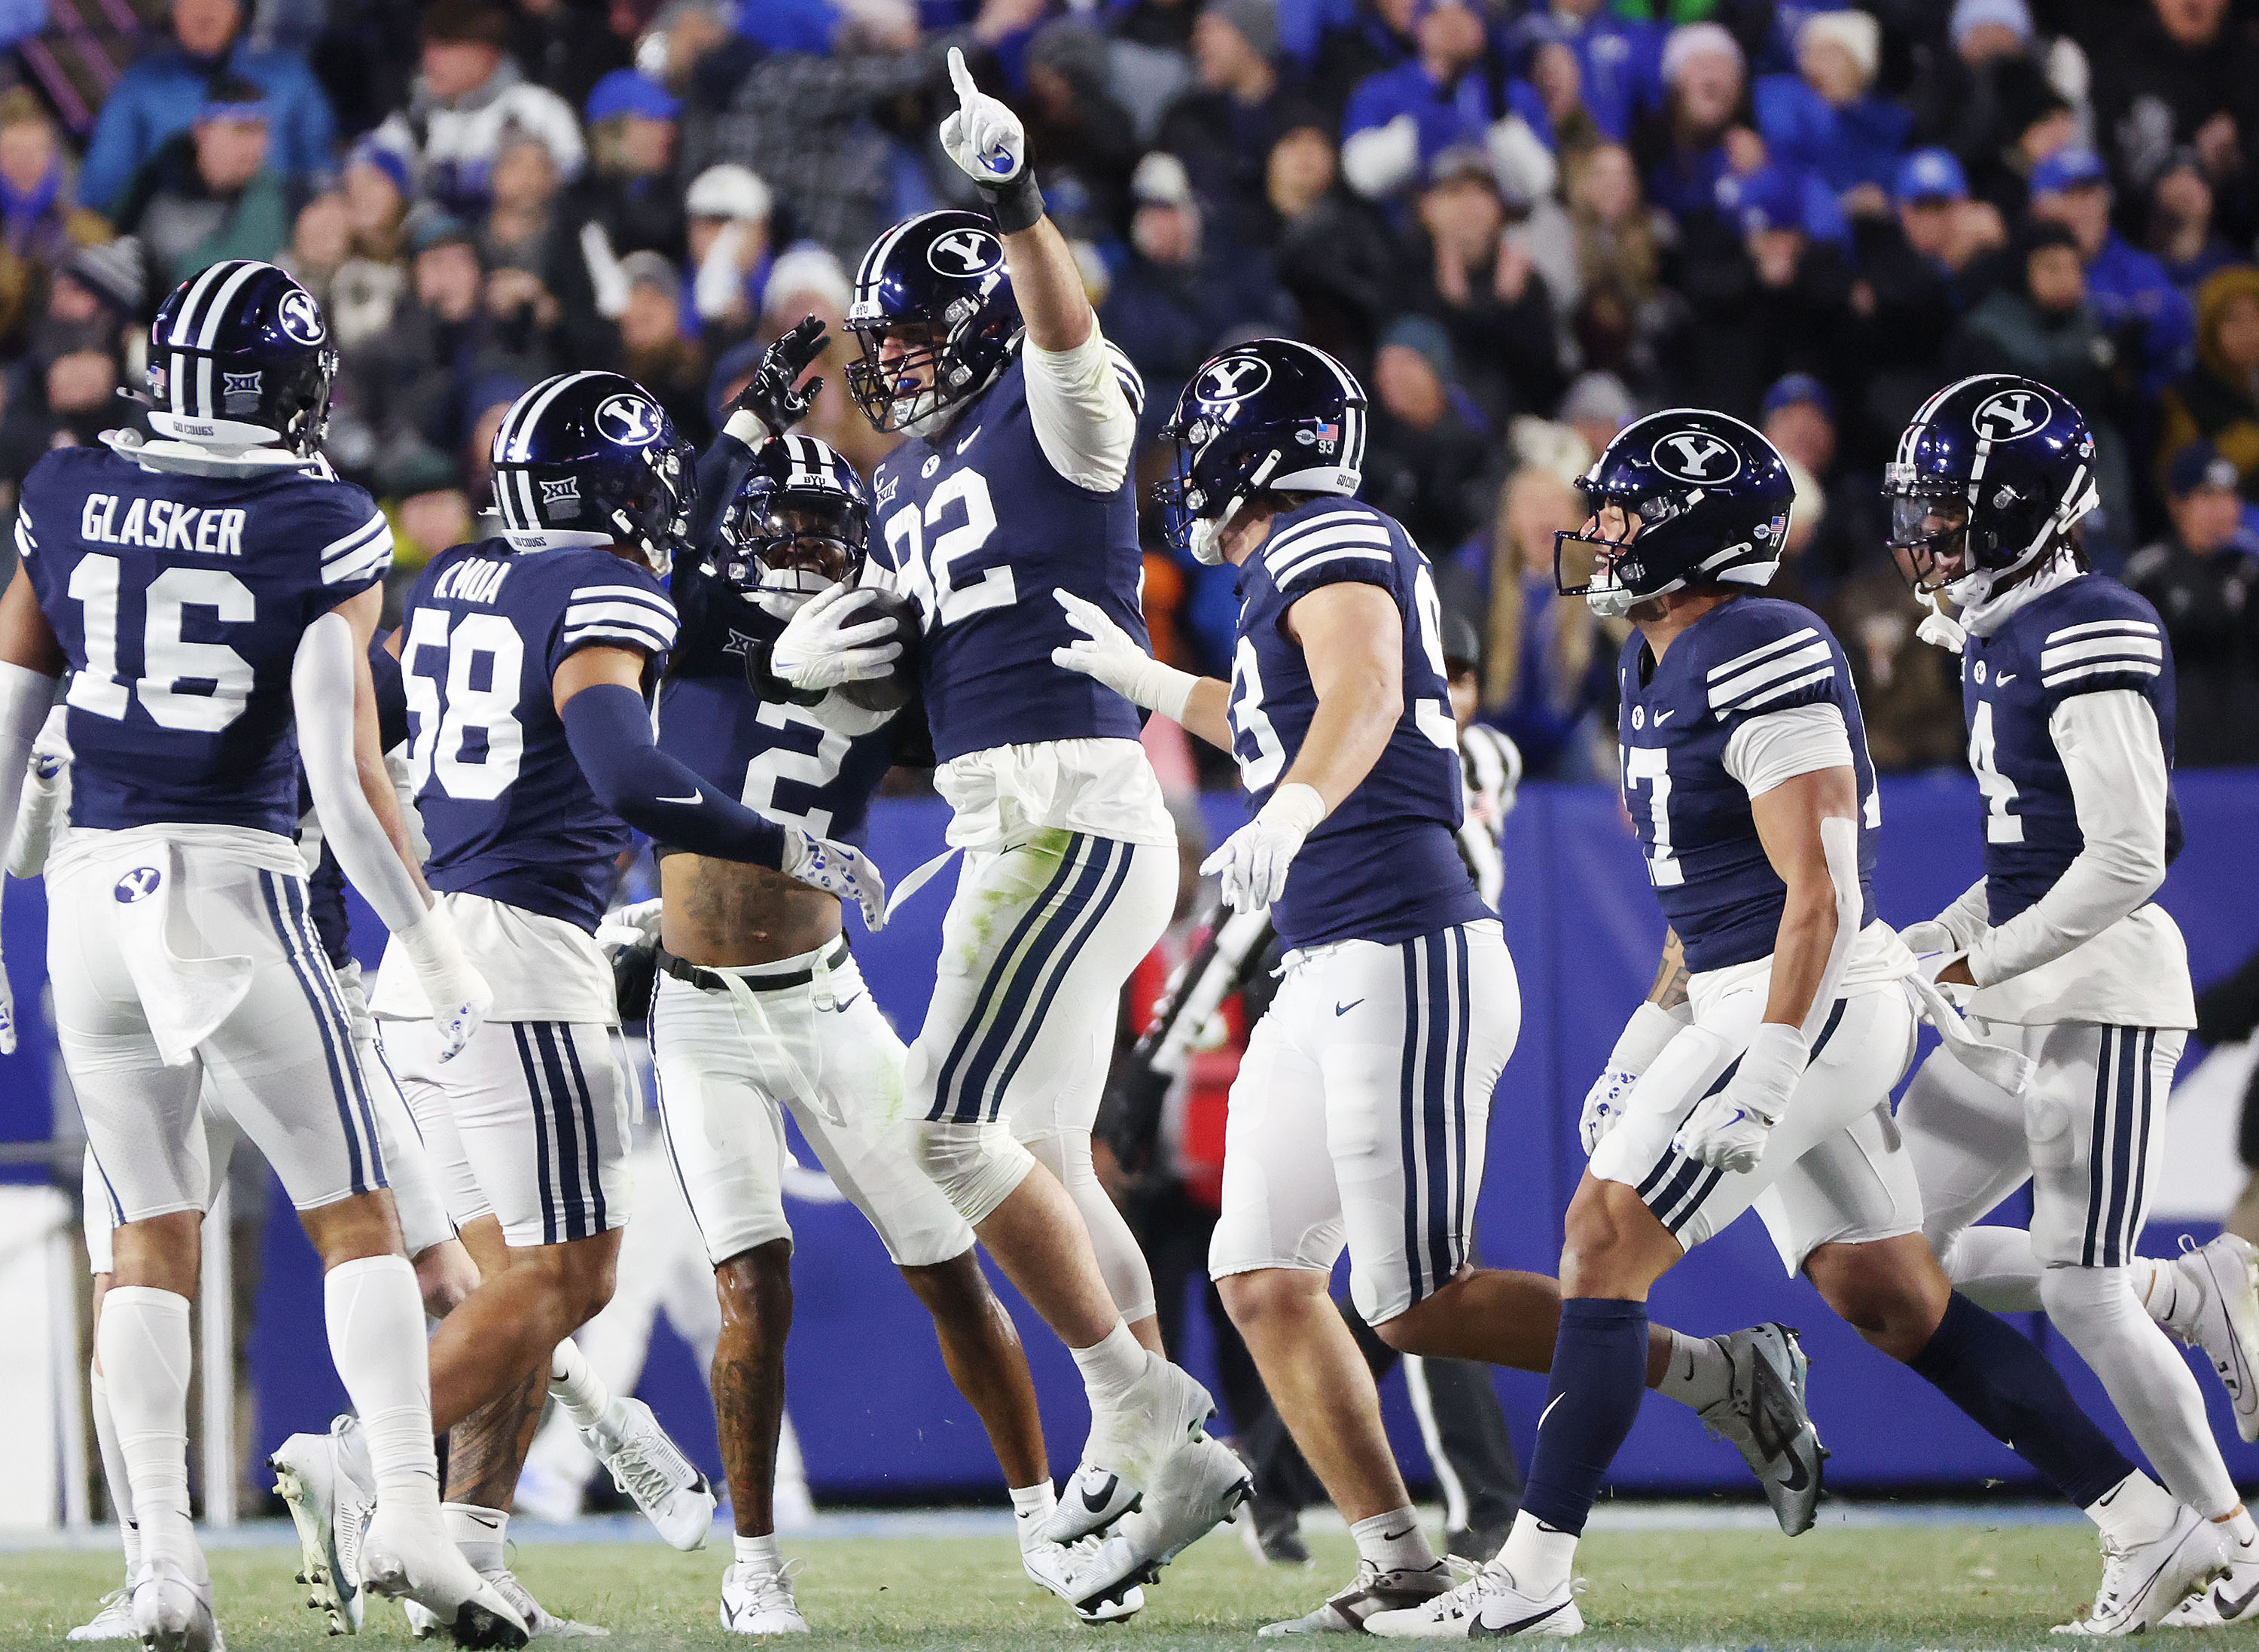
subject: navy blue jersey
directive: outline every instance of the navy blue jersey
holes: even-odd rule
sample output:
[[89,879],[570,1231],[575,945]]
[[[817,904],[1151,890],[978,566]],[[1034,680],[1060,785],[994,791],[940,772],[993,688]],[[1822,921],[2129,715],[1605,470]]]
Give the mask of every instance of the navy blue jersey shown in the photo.
[[598,546],[520,552],[497,538],[448,550],[425,567],[408,600],[400,657],[412,735],[410,758],[430,852],[424,872],[433,889],[474,894],[594,930],[603,913],[616,855],[631,842],[631,829],[598,803],[573,753],[554,703],[553,678],[566,659],[585,646],[620,647],[657,660],[673,643],[677,621],[666,592],[647,569]]
[[231,479],[154,471],[105,448],[69,447],[44,455],[25,479],[16,540],[39,601],[69,664],[68,737],[74,754],[71,823],[106,830],[152,824],[219,823],[293,835],[300,812],[297,751],[289,673],[303,634],[317,619],[381,580],[391,564],[391,533],[368,495],[319,464]]
[[1793,602],[1753,596],[1728,601],[1703,615],[1674,640],[1658,666],[1638,631],[1628,637],[1620,658],[1619,738],[1624,797],[1644,851],[1650,883],[1693,971],[1708,971],[1761,959],[1774,951],[1786,887],[1770,865],[1755,826],[1749,794],[1725,767],[1726,748],[1735,730],[1749,718],[1798,707],[1832,703],[1840,712],[1849,739],[1861,804],[1859,859],[1863,926],[1872,919],[1871,879],[1880,806],[1849,665],[1835,638],[1818,616]]
[[1318,704],[1302,648],[1285,630],[1288,611],[1298,599],[1329,583],[1351,581],[1378,586],[1396,602],[1403,633],[1403,710],[1387,744],[1368,774],[1308,838],[1292,864],[1285,892],[1271,912],[1286,947],[1310,947],[1352,938],[1389,944],[1490,915],[1457,848],[1464,798],[1457,729],[1450,712],[1440,631],[1440,605],[1427,560],[1399,524],[1384,514],[1353,501],[1329,498],[1275,516],[1265,544],[1237,571],[1241,609],[1228,710],[1241,775],[1254,807],[1259,809],[1297,757]]
[[882,461],[875,474],[877,557],[896,589],[918,602],[923,620],[923,686],[936,752],[941,760],[1001,745],[1096,737],[1137,737],[1143,722],[1138,709],[1112,690],[1052,663],[1051,652],[1078,638],[1051,592],[1064,587],[1097,604],[1142,646],[1148,641],[1142,609],[1142,559],[1131,481],[1103,495],[1081,488],[1059,475],[1044,454],[1030,419],[1022,361],[1015,356],[994,386],[970,403],[939,439],[909,441]]
[[725,794],[772,818],[797,825],[816,836],[860,844],[866,839],[868,803],[894,760],[891,723],[854,739],[817,723],[809,709],[780,700],[762,700],[750,687],[745,672],[745,650],[757,642],[773,642],[785,625],[703,567],[679,572],[673,585],[682,626],[659,694],[658,745]]
[[[1962,664],[1964,710],[1970,730],[1969,757],[1986,805],[1985,862],[1989,922],[2003,925],[2047,893],[2084,847],[2070,787],[2049,723],[2056,709],[2073,695],[2127,688],[2143,695],[2156,713],[2168,767],[2174,752],[2175,682],[2169,643],[2150,602],[2112,579],[2091,574],[2076,578],[2019,608],[1991,637],[1968,637]],[[2167,858],[2177,856],[2183,836],[2177,807],[2168,791]]]

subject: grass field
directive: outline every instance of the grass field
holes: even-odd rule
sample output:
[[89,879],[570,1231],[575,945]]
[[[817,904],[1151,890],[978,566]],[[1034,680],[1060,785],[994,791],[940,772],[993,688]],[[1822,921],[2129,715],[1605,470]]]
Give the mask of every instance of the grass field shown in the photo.
[[[2049,1646],[2048,1630],[2092,1598],[2099,1557],[2083,1525],[1823,1526],[1792,1542],[1755,1530],[1595,1531],[1582,1549],[1587,1645],[1664,1648],[2006,1648]],[[787,1542],[804,1561],[798,1597],[817,1632],[809,1647],[888,1647],[1020,1652],[1114,1642],[1144,1652],[1248,1647],[1261,1623],[1305,1610],[1349,1576],[1352,1555],[1345,1536],[1314,1536],[1318,1563],[1310,1571],[1258,1567],[1228,1530],[1197,1546],[1169,1570],[1139,1619],[1114,1629],[1082,1629],[1023,1579],[1008,1537],[818,1538]],[[715,1593],[727,1548],[687,1556],[644,1542],[524,1544],[515,1556],[517,1572],[552,1609],[610,1627],[612,1648],[680,1648],[730,1644],[716,1624]],[[0,1648],[54,1646],[118,1578],[114,1556],[93,1551],[0,1552]],[[224,1629],[231,1652],[307,1646],[321,1640],[321,1622],[290,1577],[296,1549],[269,1547],[214,1553]],[[410,1644],[396,1609],[376,1606],[362,1639],[373,1647]],[[2259,1630],[2207,1634],[2204,1648],[2259,1648]]]

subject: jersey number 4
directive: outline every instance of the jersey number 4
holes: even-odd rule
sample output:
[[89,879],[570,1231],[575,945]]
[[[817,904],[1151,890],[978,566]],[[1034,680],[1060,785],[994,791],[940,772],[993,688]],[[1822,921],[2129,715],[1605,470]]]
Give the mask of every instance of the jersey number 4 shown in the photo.
[[2024,842],[2023,820],[2012,808],[2020,794],[2013,781],[1997,769],[1992,703],[1981,701],[1971,723],[1968,752],[1970,762],[1987,806],[1986,842],[1997,844],[2019,844]]
[[500,796],[518,774],[523,755],[523,728],[517,716],[524,644],[508,618],[495,613],[467,613],[453,620],[444,610],[418,607],[414,613],[401,653],[406,701],[414,726],[409,762],[418,794],[436,778],[445,796],[464,801],[489,801]]
[[68,576],[68,594],[82,605],[86,666],[74,673],[65,700],[76,709],[122,723],[137,697],[154,723],[167,729],[211,733],[225,729],[244,713],[254,683],[254,669],[240,654],[223,644],[187,642],[182,634],[188,608],[205,609],[223,625],[252,623],[255,617],[254,595],[235,575],[216,569],[173,567],[158,573],[144,591],[141,675],[131,680],[121,675],[118,646],[121,564],[116,557],[91,552],[82,557]]

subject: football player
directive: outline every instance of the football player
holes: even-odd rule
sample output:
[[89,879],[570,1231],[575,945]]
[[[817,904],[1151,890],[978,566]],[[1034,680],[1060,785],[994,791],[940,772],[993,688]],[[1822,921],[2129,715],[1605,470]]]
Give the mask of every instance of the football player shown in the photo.
[[[1913,958],[1873,913],[1869,887],[1879,810],[1849,666],[1826,626],[1807,609],[1760,595],[1778,570],[1793,491],[1785,460],[1758,431],[1723,414],[1671,409],[1621,431],[1580,483],[1591,517],[1557,537],[1557,587],[1634,624],[1619,660],[1619,737],[1625,800],[1669,928],[1665,983],[1635,1016],[1587,1103],[1592,1157],[1567,1214],[1557,1344],[1523,1506],[1498,1557],[1472,1580],[1431,1603],[1367,1620],[1374,1633],[1415,1639],[1579,1633],[1570,1569],[1588,1510],[1637,1413],[1649,1340],[1648,1290],[1679,1257],[1757,1202],[1781,1256],[1872,1344],[1908,1364],[2092,1517],[2114,1544],[2133,1544],[2173,1502],[2079,1412],[2059,1374],[2035,1345],[1952,1289],[1921,1234],[1921,1195],[1887,1107],[1914,1044]],[[2022,1075],[2020,1057],[1974,1041],[1942,1002],[1933,1009],[1961,1060]],[[2170,1601],[2113,1601],[2113,1569],[2096,1607],[2120,1628],[2152,1622]],[[1626,1096],[1612,1079],[1621,1071],[1639,1074]]]
[[[1264,1633],[1357,1632],[1374,1614],[1429,1600],[1451,1584],[1421,1528],[1383,1434],[1372,1377],[1327,1293],[1333,1264],[1347,1245],[1354,1305],[1386,1343],[1402,1352],[1544,1370],[1560,1302],[1552,1279],[1473,1265],[1469,1252],[1493,1093],[1519,1030],[1519,991],[1498,920],[1479,894],[1457,841],[1464,784],[1433,573],[1398,523],[1353,499],[1361,481],[1366,402],[1361,386],[1329,355],[1293,340],[1262,339],[1221,352],[1193,376],[1165,431],[1177,448],[1177,480],[1162,485],[1172,537],[1200,561],[1237,566],[1243,608],[1230,683],[1194,677],[1156,661],[1094,605],[1065,590],[1057,597],[1080,635],[1056,657],[1235,754],[1258,811],[1205,865],[1243,914],[1268,906],[1288,954],[1280,989],[1251,1037],[1231,1095],[1221,1213],[1210,1267],[1281,1413],[1358,1541],[1358,1577],[1315,1612]],[[1643,1350],[1645,1379],[1681,1399],[1743,1451],[1792,1535],[1811,1524],[1821,1456],[1802,1401],[1804,1360],[1792,1332],[1768,1326],[1709,1341],[1656,1328]],[[1165,1559],[1166,1544],[1128,1521],[1120,1537]]]
[[[1201,1531],[1223,1519],[1244,1486],[1236,1458],[1203,1432],[1214,1404],[1199,1383],[1162,1357],[1147,1264],[1092,1166],[1090,1139],[1126,979],[1166,926],[1178,886],[1174,826],[1141,744],[1137,708],[1051,659],[1072,635],[1050,591],[1074,590],[1141,638],[1141,559],[1130,476],[1140,383],[1101,333],[1072,250],[1045,215],[1018,117],[975,87],[960,53],[951,55],[961,108],[942,124],[942,146],[985,192],[989,212],[935,211],[894,226],[864,256],[846,323],[864,352],[847,370],[851,393],[875,427],[910,437],[876,471],[874,553],[922,614],[921,682],[938,765],[935,784],[954,809],[948,843],[965,855],[926,1019],[908,1055],[904,1116],[917,1160],[1078,1362],[1093,1413],[1080,1466],[1044,1525],[1047,1538],[1069,1542],[1113,1522],[1137,1501]],[[887,671],[900,651],[887,619],[857,621],[843,585],[802,608],[771,655],[778,675],[811,691]]]
[[[396,801],[382,775],[366,657],[391,554],[389,528],[366,493],[336,479],[317,451],[337,360],[318,303],[284,271],[253,260],[226,260],[183,282],[162,304],[149,335],[150,442],[125,431],[45,456],[25,479],[16,534],[21,565],[0,604],[0,820],[15,821],[29,748],[66,669],[72,828],[48,857],[49,971],[60,1039],[117,1232],[96,1346],[141,1535],[131,1625],[149,1647],[202,1651],[218,1643],[209,1574],[190,1522],[185,1457],[190,1315],[210,1173],[198,1107],[206,1073],[217,1080],[234,1121],[274,1166],[325,1266],[324,1309],[333,1359],[367,1431],[378,1504],[358,1560],[368,1587],[423,1601],[464,1643],[523,1645],[523,1620],[447,1542],[441,1526],[421,1302],[337,986],[310,922],[303,863],[294,842],[301,765],[338,858],[403,946],[403,984],[450,1053],[475,1033],[488,993],[401,848]],[[0,1048],[13,1049],[13,1025],[0,1004]]]
[[[2157,1320],[2205,1345],[2230,1387],[2245,1437],[2259,1433],[2259,1399],[2249,1374],[2259,1325],[2250,1245],[2227,1233],[2176,1262],[2139,1257],[2165,1101],[2195,1011],[2185,949],[2175,922],[2153,901],[2181,837],[2170,787],[2174,716],[2172,659],[2159,617],[2145,599],[2084,566],[2072,529],[2098,502],[2092,435],[2078,409],[2050,388],[2015,375],[1982,374],[1946,387],[1916,412],[1885,474],[1895,557],[1921,597],[1949,599],[1957,613],[1924,621],[1924,634],[1959,653],[1971,762],[1983,800],[1985,875],[1935,920],[1904,931],[1933,976],[1969,991],[1971,1024],[2037,1064],[2037,1079],[2019,1099],[1934,1056],[1915,1077],[1898,1114],[1925,1200],[1925,1230],[1954,1281],[1995,1311],[2043,1310],[2091,1366],[2181,1507],[2156,1507],[2136,1543],[2116,1549],[2092,1624],[2105,1628],[2179,1570],[2179,1551],[2211,1556],[2225,1543],[2228,1573],[2165,1621],[2211,1625],[2253,1615],[2259,1591],[2259,1539],[2211,1435],[2198,1386]],[[1971,1225],[2028,1179],[2034,1196],[2030,1229]]]
[[[632,1096],[616,1045],[617,1013],[610,965],[594,938],[616,857],[634,830],[713,857],[757,862],[860,900],[876,917],[882,885],[861,854],[752,813],[654,747],[646,691],[677,625],[661,580],[688,530],[695,488],[689,452],[653,398],[620,374],[588,370],[553,376],[521,395],[501,424],[492,450],[501,536],[442,552],[420,574],[390,646],[403,667],[417,803],[431,849],[425,871],[495,992],[489,1020],[453,1058],[408,992],[402,949],[388,951],[372,999],[387,1058],[418,1115],[448,1119],[508,1251],[432,1339],[433,1418],[444,1428],[528,1385],[563,1339],[607,1300],[629,1192],[620,1171]],[[498,1513],[517,1475],[524,1434],[496,1430],[474,1506],[460,1510],[460,1532],[499,1561]]]
[[[1033,1383],[1021,1346],[980,1267],[972,1229],[912,1158],[896,1127],[905,1049],[864,985],[844,935],[840,901],[767,869],[688,852],[661,841],[657,977],[648,1020],[659,1106],[669,1152],[711,1260],[724,1314],[712,1367],[715,1403],[736,1520],[735,1560],[722,1583],[723,1627],[750,1635],[806,1631],[777,1542],[772,1503],[791,1308],[791,1231],[783,1207],[786,1108],[833,1182],[873,1225],[912,1290],[932,1314],[949,1371],[982,1419],[1018,1506],[1025,1567],[1037,1582],[1075,1599],[1076,1555],[1042,1538],[1027,1506],[1050,1478]],[[802,694],[767,674],[766,654],[789,618],[824,589],[860,580],[869,548],[870,490],[841,454],[817,439],[783,432],[802,417],[817,386],[794,382],[823,348],[822,324],[811,317],[773,345],[699,472],[701,530],[672,582],[681,628],[659,694],[658,744],[710,785],[770,816],[848,844],[864,841],[869,801],[908,738],[923,744],[923,714],[859,707],[841,690]],[[1136,1597],[1097,1608],[1108,1618],[1137,1609]]]

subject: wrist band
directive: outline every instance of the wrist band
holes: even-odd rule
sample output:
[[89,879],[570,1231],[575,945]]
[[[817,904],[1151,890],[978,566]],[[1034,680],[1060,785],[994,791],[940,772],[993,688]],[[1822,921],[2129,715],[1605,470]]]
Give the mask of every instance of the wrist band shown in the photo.
[[979,188],[1001,232],[1009,235],[1027,231],[1044,217],[1046,205],[1031,168],[1024,168],[1019,176],[1008,183],[1001,185],[979,184]]

